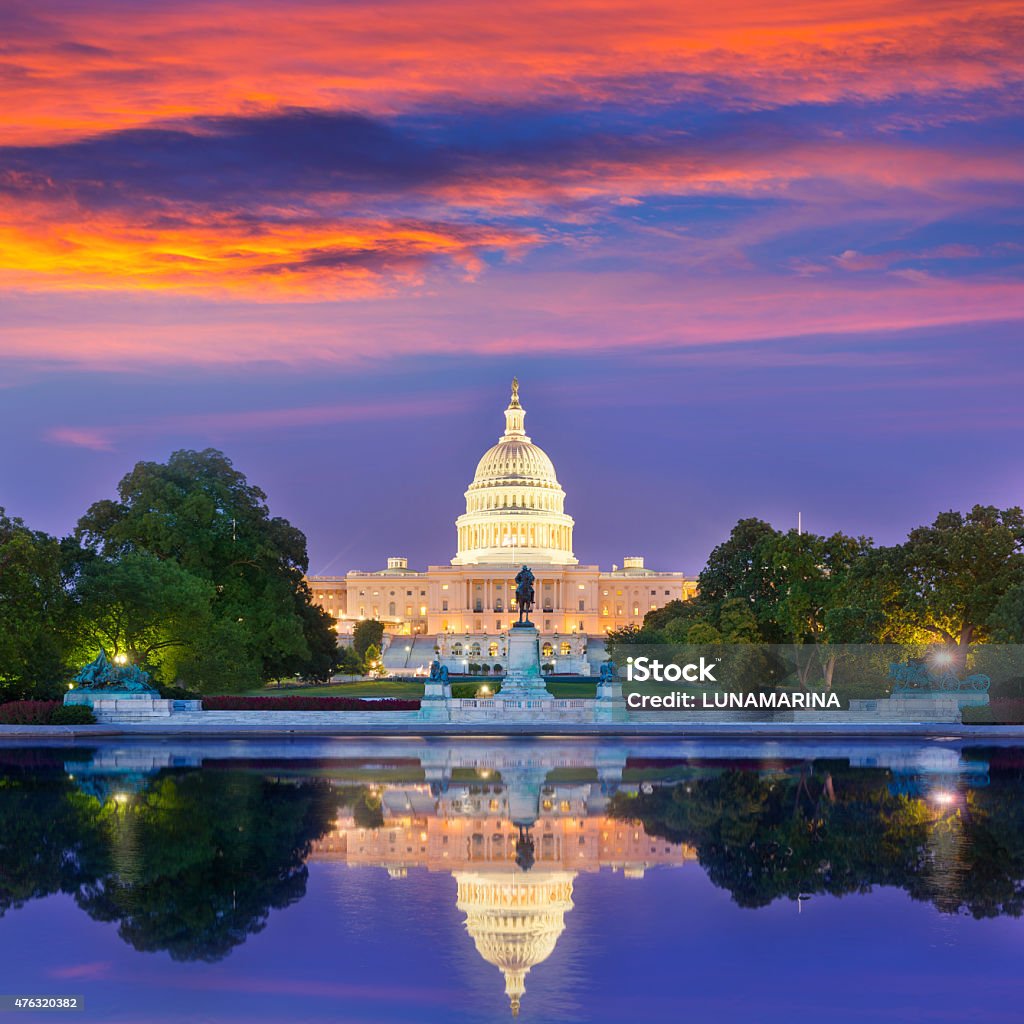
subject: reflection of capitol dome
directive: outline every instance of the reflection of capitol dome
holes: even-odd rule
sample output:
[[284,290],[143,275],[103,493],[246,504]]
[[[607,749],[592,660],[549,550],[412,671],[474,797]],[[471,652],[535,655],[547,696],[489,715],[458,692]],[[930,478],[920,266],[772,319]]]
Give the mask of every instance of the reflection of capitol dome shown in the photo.
[[564,914],[572,908],[572,888],[574,873],[561,871],[529,874],[504,871],[500,873],[456,872],[454,876],[458,885],[457,907],[466,913],[466,927],[483,959],[499,968],[505,977],[505,986],[513,1016],[517,1016],[521,999],[525,991],[525,977],[531,968],[548,958],[565,926]]
[[497,443],[487,451],[479,461],[473,481],[466,492],[466,513],[457,519],[458,552],[452,564],[512,563],[524,560],[531,563],[572,565],[577,562],[572,552],[573,519],[564,513],[565,494],[558,482],[553,464],[545,452],[531,442],[524,429],[525,411],[519,403],[518,382],[514,379],[510,403],[505,412],[506,430]]

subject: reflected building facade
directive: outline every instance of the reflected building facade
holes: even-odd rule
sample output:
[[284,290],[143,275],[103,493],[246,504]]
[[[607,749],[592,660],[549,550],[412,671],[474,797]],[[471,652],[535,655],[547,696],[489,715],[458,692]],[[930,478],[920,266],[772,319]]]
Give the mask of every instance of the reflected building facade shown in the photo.
[[456,882],[456,906],[465,916],[465,928],[482,959],[500,969],[512,1016],[518,1015],[529,972],[551,955],[573,909],[573,883],[578,873],[609,869],[638,880],[650,866],[680,866],[696,857],[693,849],[648,836],[640,825],[608,816],[609,786],[600,782],[574,784],[548,783],[544,767],[508,768],[499,774],[486,770],[471,782],[399,786],[378,790],[384,824],[374,829],[363,826],[351,814],[340,815],[334,828],[314,845],[310,860],[339,861],[353,867],[382,867],[395,879],[405,878],[411,868],[450,873]]

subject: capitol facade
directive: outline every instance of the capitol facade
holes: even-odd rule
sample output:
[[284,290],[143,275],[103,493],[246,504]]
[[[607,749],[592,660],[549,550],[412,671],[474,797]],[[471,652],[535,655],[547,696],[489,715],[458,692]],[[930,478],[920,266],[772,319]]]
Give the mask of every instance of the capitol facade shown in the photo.
[[502,665],[506,632],[514,620],[515,573],[525,563],[535,572],[536,603],[531,617],[541,633],[542,655],[552,672],[589,672],[607,631],[640,623],[649,611],[696,593],[696,580],[679,572],[647,569],[641,556],[632,554],[606,572],[595,565],[580,565],[573,551],[574,519],[565,510],[566,496],[549,455],[525,433],[525,414],[514,379],[502,436],[483,455],[465,495],[466,511],[456,519],[457,550],[449,565],[432,565],[424,570],[410,569],[406,557],[388,557],[386,569],[349,572],[343,576],[310,576],[308,582],[316,602],[333,616],[343,637],[361,618],[383,621],[389,641],[384,663],[388,669],[421,671],[437,656],[455,672],[471,671],[470,663],[498,672]]

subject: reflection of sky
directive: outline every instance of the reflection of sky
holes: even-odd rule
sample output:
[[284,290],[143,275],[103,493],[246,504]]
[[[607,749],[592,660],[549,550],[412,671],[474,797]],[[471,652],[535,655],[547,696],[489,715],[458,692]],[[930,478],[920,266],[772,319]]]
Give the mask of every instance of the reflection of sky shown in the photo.
[[[0,151],[0,505],[51,532],[66,533],[90,501],[109,496],[131,463],[185,447],[221,446],[309,536],[314,570],[378,567],[387,554],[407,554],[417,566],[451,557],[454,520],[476,459],[497,434],[509,377],[520,374],[530,433],[550,451],[568,492],[582,561],[619,562],[638,541],[654,564],[694,571],[736,518],[756,515],[825,532],[840,528],[891,542],[948,507],[1021,501],[1022,265],[1019,16],[996,2],[791,4],[774,12],[751,0],[704,5],[648,0],[623,5],[523,2],[479,15],[452,1],[241,3],[12,3],[5,5]],[[350,497],[372,493],[374,514]]]
[[[1024,927],[1017,919],[981,920],[946,916],[891,889],[838,899],[816,896],[801,908],[786,900],[760,910],[741,910],[692,863],[682,869],[651,869],[641,881],[607,871],[576,876],[573,911],[551,957],[530,972],[520,1020],[542,1022],[694,1019],[785,1024],[798,1019],[860,1024],[865,1021],[1017,1021],[1024,987],[1020,981],[1019,953]],[[32,903],[0,920],[0,946],[19,951],[17,978],[9,974],[3,989],[82,994],[89,1006],[82,1019],[128,1022],[200,1021],[395,1022],[492,1022],[508,1015],[500,973],[478,957],[455,906],[455,884],[449,875],[412,871],[406,879],[390,879],[384,870],[313,863],[306,897],[288,910],[272,912],[267,927],[217,965],[172,963],[165,954],[135,954],[117,937],[115,926],[94,923],[64,896]]]

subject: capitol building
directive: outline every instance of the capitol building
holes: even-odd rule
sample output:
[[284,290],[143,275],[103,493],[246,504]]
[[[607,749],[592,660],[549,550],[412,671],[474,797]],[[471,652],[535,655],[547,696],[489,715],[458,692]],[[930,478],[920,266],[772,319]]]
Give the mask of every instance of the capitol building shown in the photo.
[[574,518],[566,512],[566,496],[549,455],[527,436],[517,380],[513,380],[503,434],[482,456],[465,494],[465,512],[456,519],[457,552],[448,564],[410,570],[406,557],[388,557],[386,568],[373,571],[352,570],[343,576],[312,576],[307,579],[316,603],[333,616],[343,637],[362,618],[383,621],[389,642],[384,665],[391,670],[422,671],[437,656],[455,672],[469,671],[470,663],[501,667],[506,632],[516,617],[514,576],[522,565],[529,565],[535,574],[536,604],[531,618],[541,632],[542,654],[554,671],[588,673],[607,632],[631,624],[641,625],[646,613],[671,601],[690,598],[696,593],[696,580],[679,572],[648,569],[640,555],[625,556],[622,566],[603,571],[596,565],[580,565],[573,551]]

